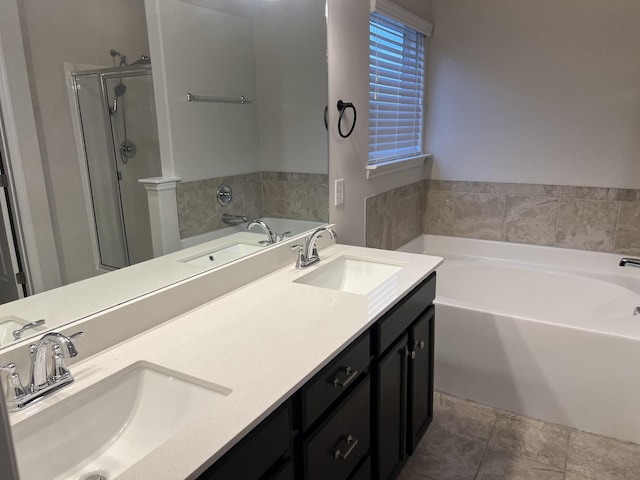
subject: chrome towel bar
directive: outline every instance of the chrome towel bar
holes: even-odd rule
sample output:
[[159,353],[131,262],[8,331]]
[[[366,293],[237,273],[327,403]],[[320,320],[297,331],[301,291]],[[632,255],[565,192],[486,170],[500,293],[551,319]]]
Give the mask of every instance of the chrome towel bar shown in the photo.
[[206,96],[196,95],[188,92],[186,97],[188,102],[199,102],[222,103],[237,103],[241,104],[252,103],[253,100],[251,98],[243,96],[235,97],[211,96]]

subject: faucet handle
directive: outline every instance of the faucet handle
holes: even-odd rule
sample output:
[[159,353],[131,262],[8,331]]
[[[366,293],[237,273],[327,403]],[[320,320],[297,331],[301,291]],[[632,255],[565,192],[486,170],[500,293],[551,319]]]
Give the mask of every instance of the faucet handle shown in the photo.
[[293,250],[297,251],[296,261],[295,268],[297,269],[301,269],[304,258],[304,254],[305,246],[297,244],[292,246],[291,245],[291,250]]
[[59,345],[54,344],[52,348],[53,353],[51,371],[49,377],[53,382],[57,382],[64,378],[70,376],[70,372],[66,365],[64,360],[64,356]]
[[6,389],[6,398],[7,402],[11,402],[16,400],[25,395],[26,391],[24,387],[21,382],[19,375],[16,371],[16,366],[13,362],[5,366],[0,366],[0,370],[8,373],[8,379]]

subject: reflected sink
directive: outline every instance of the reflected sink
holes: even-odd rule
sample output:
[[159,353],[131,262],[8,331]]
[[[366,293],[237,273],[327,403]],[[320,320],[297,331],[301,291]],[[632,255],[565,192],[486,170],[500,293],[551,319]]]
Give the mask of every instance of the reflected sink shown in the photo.
[[[22,328],[32,322],[13,316],[7,316],[0,318],[0,346],[4,346],[14,342],[16,339],[13,332]],[[34,326],[29,329],[24,331],[21,338],[25,338],[38,333],[46,329],[46,326]]]
[[396,274],[402,270],[404,265],[400,264],[386,263],[378,261],[348,256],[342,256],[330,262],[320,266],[311,272],[299,278],[293,282],[351,293],[366,295],[380,287],[394,281]]
[[204,409],[215,408],[216,402],[223,402],[231,392],[230,389],[206,382],[145,362],[138,362],[14,426],[13,435],[21,480],[85,479],[96,473],[111,480],[140,460],[195,420]]
[[219,247],[211,250],[204,254],[199,254],[196,256],[181,260],[184,263],[209,268],[225,264],[248,255],[264,249],[264,246],[250,243],[238,242],[233,244]]

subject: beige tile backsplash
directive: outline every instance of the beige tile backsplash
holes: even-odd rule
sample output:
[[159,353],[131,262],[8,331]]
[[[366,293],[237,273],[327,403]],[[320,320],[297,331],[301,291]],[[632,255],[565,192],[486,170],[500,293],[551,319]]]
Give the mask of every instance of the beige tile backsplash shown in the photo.
[[422,233],[599,251],[640,255],[640,192],[630,189],[508,183],[426,180],[388,191],[366,199],[366,245],[375,248],[395,249]]
[[424,188],[424,233],[483,239],[607,252],[640,254],[640,196],[636,190],[610,188],[479,182],[433,181],[426,180]]
[[[178,183],[176,191],[180,237],[184,238],[228,227],[221,220],[223,213],[244,215],[251,219],[262,217],[286,218],[328,222],[328,175],[263,171],[233,176]],[[234,196],[230,206],[220,206],[216,199],[216,190],[221,183],[227,183],[232,189]]]

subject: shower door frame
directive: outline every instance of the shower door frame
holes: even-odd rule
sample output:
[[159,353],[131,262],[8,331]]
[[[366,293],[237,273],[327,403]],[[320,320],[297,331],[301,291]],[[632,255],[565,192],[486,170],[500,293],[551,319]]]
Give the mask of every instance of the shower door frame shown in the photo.
[[[111,79],[119,79],[152,75],[151,65],[135,65],[110,68],[104,68],[72,72],[73,88],[77,110],[81,113],[78,91],[77,77],[90,76],[99,76],[102,99],[102,107],[105,124],[105,135],[107,139],[111,139],[111,162],[114,169],[118,204],[119,217],[124,247],[124,255],[127,266],[131,265],[125,220],[118,166],[118,156],[109,104],[109,97],[106,82]],[[94,231],[98,248],[98,262],[101,269],[113,271],[121,268],[103,264],[102,259],[95,207],[91,182],[91,175],[83,131],[82,137],[85,166],[89,183],[89,192],[91,196],[91,208],[93,215]],[[82,120],[80,126],[82,130]]]

